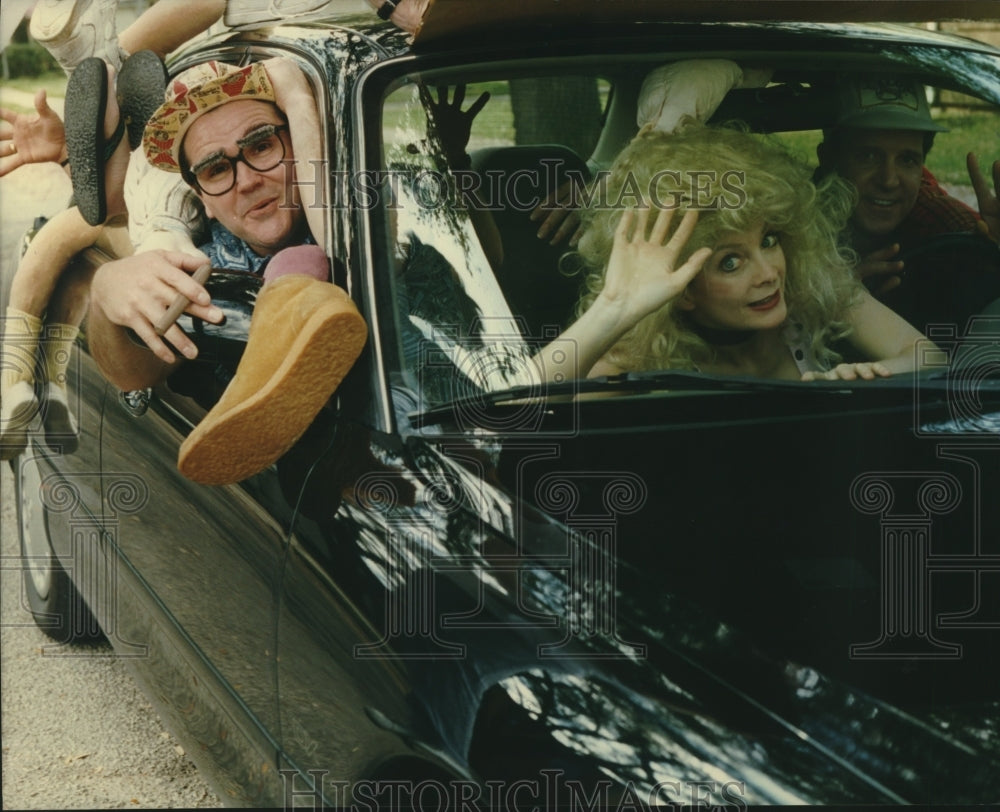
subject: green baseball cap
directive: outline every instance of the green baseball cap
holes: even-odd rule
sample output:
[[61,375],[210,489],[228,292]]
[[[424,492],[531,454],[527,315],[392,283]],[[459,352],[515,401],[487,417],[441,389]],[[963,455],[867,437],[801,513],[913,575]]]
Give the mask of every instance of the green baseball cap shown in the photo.
[[948,132],[947,128],[935,123],[931,116],[926,94],[923,85],[907,78],[888,76],[842,77],[838,85],[837,94],[839,107],[836,122],[837,127],[871,129],[912,130],[930,132]]

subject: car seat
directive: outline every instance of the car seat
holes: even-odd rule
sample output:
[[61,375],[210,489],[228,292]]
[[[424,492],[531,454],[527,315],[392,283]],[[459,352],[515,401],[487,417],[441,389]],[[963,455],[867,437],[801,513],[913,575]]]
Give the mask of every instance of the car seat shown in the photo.
[[553,337],[571,320],[583,280],[582,276],[568,274],[559,261],[568,249],[568,239],[558,246],[552,246],[536,236],[540,223],[529,219],[534,208],[569,179],[586,182],[590,175],[587,165],[573,150],[558,144],[485,148],[471,152],[472,166],[482,181],[481,200],[490,205],[503,247],[503,262],[495,274],[514,316],[520,320],[527,339]]

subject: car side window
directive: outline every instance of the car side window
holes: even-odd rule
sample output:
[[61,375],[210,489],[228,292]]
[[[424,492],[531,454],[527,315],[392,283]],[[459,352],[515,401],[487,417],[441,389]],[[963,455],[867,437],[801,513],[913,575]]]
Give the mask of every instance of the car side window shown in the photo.
[[508,388],[516,382],[507,362],[496,363],[496,357],[527,356],[521,334],[497,281],[462,186],[469,178],[452,167],[428,109],[427,92],[416,81],[407,81],[388,92],[383,105],[383,175],[380,186],[393,262],[392,280],[396,317],[396,334],[405,378],[427,404],[443,403],[484,390]]

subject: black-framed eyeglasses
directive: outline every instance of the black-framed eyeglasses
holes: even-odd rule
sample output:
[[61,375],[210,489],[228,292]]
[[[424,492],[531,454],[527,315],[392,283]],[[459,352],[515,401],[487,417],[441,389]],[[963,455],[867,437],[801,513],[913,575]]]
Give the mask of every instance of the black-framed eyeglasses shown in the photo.
[[238,153],[233,158],[220,151],[206,157],[185,171],[186,178],[204,193],[211,196],[221,195],[232,189],[236,181],[236,165],[242,161],[256,171],[262,172],[272,170],[284,159],[286,152],[285,144],[280,134],[282,130],[288,130],[288,124],[266,124],[251,131],[237,141]]

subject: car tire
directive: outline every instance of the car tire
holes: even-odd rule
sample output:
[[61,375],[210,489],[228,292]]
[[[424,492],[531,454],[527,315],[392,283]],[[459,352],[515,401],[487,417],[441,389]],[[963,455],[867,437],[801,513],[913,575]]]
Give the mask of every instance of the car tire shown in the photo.
[[47,510],[42,495],[42,472],[30,446],[19,458],[13,462],[18,528],[24,585],[29,609],[36,624],[46,636],[59,643],[92,643],[105,638],[98,623],[55,554],[50,540]]

